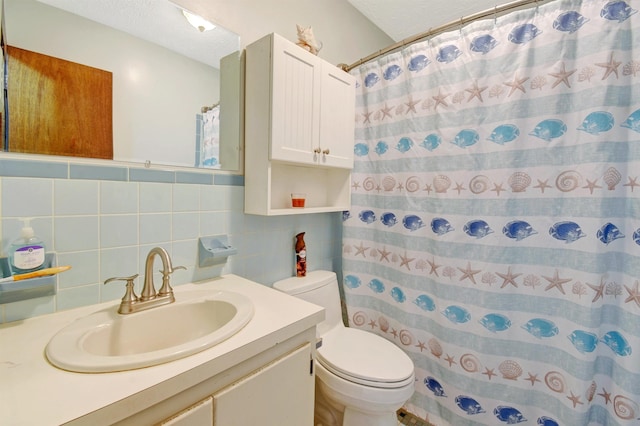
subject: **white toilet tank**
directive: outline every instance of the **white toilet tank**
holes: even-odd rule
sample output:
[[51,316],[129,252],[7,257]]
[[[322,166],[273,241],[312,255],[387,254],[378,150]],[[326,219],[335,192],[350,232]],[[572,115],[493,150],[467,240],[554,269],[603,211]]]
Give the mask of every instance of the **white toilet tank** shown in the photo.
[[317,325],[317,334],[319,337],[331,329],[337,326],[343,326],[342,313],[337,278],[335,272],[318,270],[307,273],[306,277],[293,277],[278,281],[273,284],[273,288],[288,294],[325,308],[325,320]]

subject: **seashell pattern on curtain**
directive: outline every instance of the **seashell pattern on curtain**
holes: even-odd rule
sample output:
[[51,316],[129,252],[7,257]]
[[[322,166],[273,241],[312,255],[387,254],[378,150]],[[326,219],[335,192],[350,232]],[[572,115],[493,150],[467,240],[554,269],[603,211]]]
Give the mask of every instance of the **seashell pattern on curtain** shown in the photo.
[[640,14],[634,1],[559,1],[479,22],[410,46],[352,70],[357,79],[355,166],[352,176],[352,208],[343,214],[343,267],[345,297],[350,326],[372,331],[396,343],[409,354],[416,366],[416,392],[406,405],[407,410],[437,425],[497,425],[522,423],[550,426],[640,425]]

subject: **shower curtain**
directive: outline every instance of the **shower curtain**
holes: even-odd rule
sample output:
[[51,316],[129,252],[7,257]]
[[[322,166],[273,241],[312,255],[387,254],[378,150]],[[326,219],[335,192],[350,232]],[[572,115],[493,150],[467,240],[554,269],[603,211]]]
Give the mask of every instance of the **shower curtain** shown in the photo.
[[522,423],[546,426],[640,425],[640,18],[638,1],[556,1],[474,23],[408,47],[351,71],[359,81],[356,109],[355,167],[352,176],[352,208],[343,214],[343,285],[349,325],[376,333],[401,346],[415,363],[416,391],[405,408],[436,425],[497,425]]
[[220,115],[220,105],[216,105],[211,109],[200,115],[202,124],[199,141],[200,151],[196,157],[200,159],[196,166],[215,169],[221,168],[219,157],[220,146],[219,139]]

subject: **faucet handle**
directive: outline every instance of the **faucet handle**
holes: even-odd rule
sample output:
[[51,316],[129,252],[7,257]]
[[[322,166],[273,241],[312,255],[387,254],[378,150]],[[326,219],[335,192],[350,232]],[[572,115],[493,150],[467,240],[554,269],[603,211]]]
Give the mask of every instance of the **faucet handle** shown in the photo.
[[163,270],[159,270],[159,272],[163,274],[163,276],[171,274],[176,271],[174,270],[181,269],[185,270],[188,269],[184,266],[172,266],[170,271]]
[[169,276],[177,269],[182,269],[186,270],[187,268],[184,266],[170,266],[169,270],[164,269],[159,271],[163,274],[163,282],[161,287],[158,292],[158,296],[168,296],[173,297],[173,290],[169,282]]
[[113,277],[106,280],[104,282],[105,285],[111,282],[116,281],[126,281],[126,289],[125,294],[122,299],[122,303],[127,304],[133,303],[138,300],[138,296],[134,293],[134,282],[135,278],[137,278],[139,274],[137,274],[127,277]]

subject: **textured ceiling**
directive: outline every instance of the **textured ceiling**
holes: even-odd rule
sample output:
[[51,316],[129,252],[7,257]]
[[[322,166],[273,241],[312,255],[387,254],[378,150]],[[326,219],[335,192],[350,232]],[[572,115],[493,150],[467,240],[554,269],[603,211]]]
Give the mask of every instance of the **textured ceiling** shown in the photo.
[[[39,1],[129,33],[218,68],[220,58],[240,49],[240,42],[238,36],[218,27],[211,31],[200,33],[188,24],[177,7],[168,0],[37,0]],[[499,4],[492,0],[346,0],[396,42],[430,29],[478,12],[490,9]]]
[[128,33],[145,40],[152,42],[219,69],[219,59],[240,49],[239,36],[219,27],[209,31],[201,33],[189,24],[183,16],[181,10],[174,4],[166,0],[37,0],[43,3],[56,7]]
[[347,0],[359,11],[395,41],[399,41],[428,30],[448,23],[484,10],[488,10],[505,3],[504,1],[486,0]]

